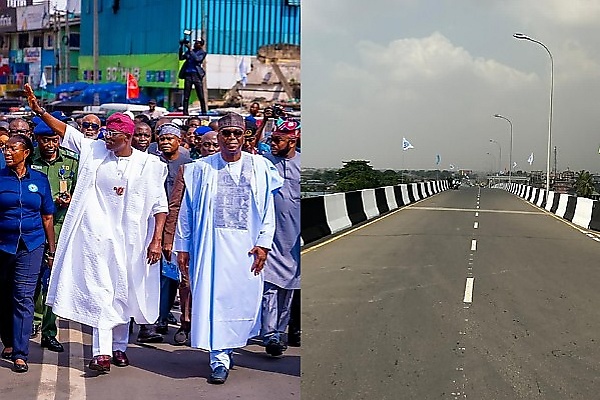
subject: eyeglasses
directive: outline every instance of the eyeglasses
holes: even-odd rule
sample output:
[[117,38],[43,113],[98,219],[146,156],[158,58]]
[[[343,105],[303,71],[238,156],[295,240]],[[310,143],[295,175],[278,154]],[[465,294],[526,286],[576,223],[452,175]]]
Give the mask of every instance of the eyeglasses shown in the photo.
[[82,122],[81,126],[85,129],[91,128],[95,130],[98,130],[100,127],[101,126],[95,123],[87,122]]
[[234,136],[237,138],[241,138],[244,133],[244,131],[240,129],[238,130],[223,129],[218,132],[224,137],[227,138]]
[[284,142],[288,142],[290,139],[285,138],[278,136],[271,136],[271,142],[276,143]]
[[12,129],[8,132],[12,135],[21,134],[28,135],[30,131],[31,130],[25,129]]
[[120,134],[124,135],[128,135],[126,133],[115,131],[106,130],[103,135],[104,135],[105,138],[112,138],[112,137]]
[[217,148],[219,147],[219,144],[217,143],[209,142],[205,142],[201,144],[203,148],[208,148],[212,147]]

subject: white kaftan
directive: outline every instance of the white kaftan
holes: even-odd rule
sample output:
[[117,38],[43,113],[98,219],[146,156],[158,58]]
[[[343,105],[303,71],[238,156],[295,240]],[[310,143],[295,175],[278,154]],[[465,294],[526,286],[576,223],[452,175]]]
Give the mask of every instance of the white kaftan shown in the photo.
[[243,153],[239,161],[227,164],[219,153],[184,165],[184,177],[186,188],[179,215],[173,251],[185,251],[190,253],[190,280],[192,295],[191,346],[209,350],[236,348],[245,346],[249,338],[258,334],[260,327],[260,314],[263,285],[262,273],[257,276],[250,270],[255,257],[247,253],[255,246],[271,248],[275,226],[273,198],[273,193],[281,187],[282,179],[272,163],[260,156]]
[[148,246],[154,233],[154,214],[168,211],[168,204],[163,185],[167,174],[167,166],[157,158],[134,149],[130,157],[118,157],[111,151],[107,150],[104,141],[85,139],[82,133],[68,126],[61,146],[80,154],[78,181],[60,235],[48,290],[47,303],[56,315],[97,328],[110,329],[117,325],[127,323],[132,316],[140,323],[154,323],[158,316],[160,264],[148,265],[146,259]]

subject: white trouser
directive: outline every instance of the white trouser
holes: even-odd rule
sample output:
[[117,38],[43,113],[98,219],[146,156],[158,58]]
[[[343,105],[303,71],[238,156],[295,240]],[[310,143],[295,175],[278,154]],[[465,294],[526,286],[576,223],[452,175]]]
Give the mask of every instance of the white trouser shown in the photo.
[[129,324],[116,325],[113,329],[105,329],[93,328],[93,341],[92,346],[93,356],[104,355],[112,355],[112,351],[119,350],[125,352],[129,341]]
[[221,350],[210,350],[210,366],[213,371],[219,366],[224,366],[228,371],[230,368],[230,356],[234,349],[225,349]]

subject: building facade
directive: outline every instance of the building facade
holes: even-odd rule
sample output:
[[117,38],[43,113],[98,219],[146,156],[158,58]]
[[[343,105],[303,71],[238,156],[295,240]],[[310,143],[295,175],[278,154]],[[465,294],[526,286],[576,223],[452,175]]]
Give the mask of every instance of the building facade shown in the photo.
[[[94,0],[81,0],[81,32],[78,80],[93,82],[95,72],[97,82],[125,82],[128,73],[133,73],[143,93],[157,99],[160,104],[168,107],[180,105],[183,82],[176,77],[181,64],[178,59],[179,39],[205,38],[208,55],[206,61],[206,84],[209,90],[228,89],[241,79],[241,65],[249,69],[260,47],[268,45],[285,44],[300,45],[300,0],[175,0],[171,1],[155,0],[97,0],[98,38],[97,72],[94,67]],[[189,31],[190,35],[184,35],[184,31]]]

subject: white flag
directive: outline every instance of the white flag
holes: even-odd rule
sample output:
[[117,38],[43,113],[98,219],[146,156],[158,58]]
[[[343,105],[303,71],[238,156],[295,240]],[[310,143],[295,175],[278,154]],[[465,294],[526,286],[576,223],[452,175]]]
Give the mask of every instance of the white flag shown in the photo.
[[532,152],[528,159],[527,158],[527,162],[530,164],[528,165],[532,165],[532,164],[534,160],[534,153]]
[[403,152],[404,151],[414,148],[406,138],[403,138],[402,145]]
[[242,86],[245,87],[247,83],[247,71],[244,58],[243,56],[239,65],[239,74],[240,72]]
[[47,88],[47,81],[45,76],[45,72],[43,71],[42,70],[41,77],[39,85],[39,89],[40,88],[44,90]]

